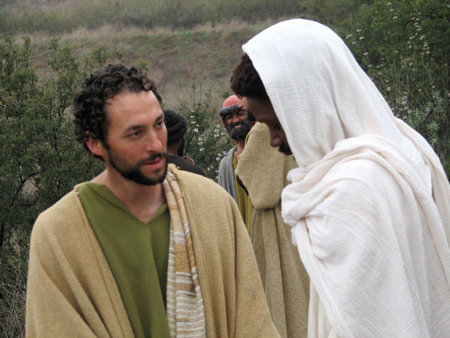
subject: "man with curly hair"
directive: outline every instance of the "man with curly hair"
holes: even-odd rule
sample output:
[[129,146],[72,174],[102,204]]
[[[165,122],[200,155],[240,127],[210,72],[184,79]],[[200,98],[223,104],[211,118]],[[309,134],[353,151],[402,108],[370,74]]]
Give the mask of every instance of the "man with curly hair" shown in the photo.
[[213,181],[199,175],[177,169],[167,163],[167,133],[160,97],[153,82],[137,69],[119,65],[106,66],[91,75],[84,83],[74,102],[76,137],[91,154],[105,162],[106,170],[89,182],[81,183],[54,205],[39,215],[32,230],[26,308],[26,331],[28,336],[167,337],[180,335],[194,337],[270,337],[278,335],[271,321],[251,245],[237,207],[233,199]]
[[431,147],[422,136],[396,117],[372,81],[361,68],[341,38],[328,27],[310,20],[294,19],[276,24],[258,34],[243,46],[244,55],[231,77],[232,90],[242,99],[244,109],[251,111],[258,122],[264,122],[270,129],[270,144],[286,154],[292,154],[299,166],[288,173],[289,184],[282,191],[282,214],[284,221],[292,227],[292,238],[311,280],[308,331],[309,337],[445,337],[450,331],[450,187],[441,163]]

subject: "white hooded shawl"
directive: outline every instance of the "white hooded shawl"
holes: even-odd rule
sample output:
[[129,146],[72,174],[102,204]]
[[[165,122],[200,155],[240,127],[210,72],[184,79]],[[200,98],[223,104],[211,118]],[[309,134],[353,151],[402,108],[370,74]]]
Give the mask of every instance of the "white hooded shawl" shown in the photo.
[[[370,79],[360,67],[343,41],[330,29],[314,21],[295,19],[277,24],[260,33],[243,46],[244,52],[248,54],[261,78],[299,167],[291,171],[288,177],[291,182],[282,192],[282,214],[285,222],[292,226],[292,239],[309,274],[313,288],[317,293],[328,320],[336,334],[343,337],[442,337],[450,333],[450,252],[449,248],[450,226],[450,190],[448,181],[439,159],[422,136],[394,116],[388,104]],[[310,317],[320,317],[315,308],[310,310]]]

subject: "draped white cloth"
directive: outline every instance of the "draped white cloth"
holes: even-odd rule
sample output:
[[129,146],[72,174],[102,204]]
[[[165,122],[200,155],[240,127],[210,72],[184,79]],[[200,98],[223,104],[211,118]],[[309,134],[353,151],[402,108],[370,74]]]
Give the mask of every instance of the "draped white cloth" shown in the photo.
[[[291,171],[288,177],[291,182],[282,192],[282,214],[285,222],[292,226],[292,239],[311,278],[312,288],[318,295],[332,329],[340,337],[448,337],[450,330],[450,187],[439,159],[423,137],[394,116],[388,104],[370,79],[360,67],[343,41],[329,28],[309,20],[295,19],[276,24],[263,31],[243,46],[263,82],[299,167]],[[321,322],[319,311],[314,306],[310,308],[310,316]],[[317,336],[328,335],[323,332]]]

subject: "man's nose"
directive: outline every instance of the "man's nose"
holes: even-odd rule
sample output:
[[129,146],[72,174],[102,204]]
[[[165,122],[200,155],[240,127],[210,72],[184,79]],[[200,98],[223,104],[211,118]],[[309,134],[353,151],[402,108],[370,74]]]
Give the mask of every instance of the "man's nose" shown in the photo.
[[231,117],[231,122],[234,123],[240,122],[240,119],[238,115],[234,114],[232,114]]
[[161,152],[165,151],[165,140],[163,140],[160,134],[156,132],[151,132],[147,135],[145,147],[146,151],[151,152]]

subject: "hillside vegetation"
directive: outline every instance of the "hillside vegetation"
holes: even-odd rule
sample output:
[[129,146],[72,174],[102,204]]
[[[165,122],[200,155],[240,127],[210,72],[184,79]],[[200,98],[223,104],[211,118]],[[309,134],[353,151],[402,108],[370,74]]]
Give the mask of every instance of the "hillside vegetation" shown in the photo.
[[344,1],[328,0],[218,0],[191,0],[187,1],[179,0],[118,0],[114,1],[102,0],[21,0],[17,1],[4,0],[0,2],[0,32],[12,31],[30,33],[41,31],[52,34],[64,32],[70,32],[80,27],[95,29],[105,25],[135,26],[150,29],[157,27],[166,27],[172,29],[190,29],[198,25],[209,23],[213,26],[232,20],[239,20],[249,23],[261,22],[269,18],[276,19],[286,16],[312,15],[319,19],[325,19],[328,24],[348,19],[355,13],[361,4],[369,4],[374,1],[348,0]]
[[77,183],[89,179],[103,169],[101,164],[89,157],[73,137],[73,129],[70,115],[72,99],[82,80],[93,70],[108,62],[120,62],[145,68],[156,82],[163,99],[163,106],[185,114],[189,124],[186,152],[203,168],[212,179],[216,179],[218,162],[231,143],[217,117],[217,111],[223,99],[230,94],[229,78],[242,53],[241,45],[261,30],[276,22],[295,16],[318,20],[334,28],[348,44],[361,64],[385,96],[396,114],[420,132],[432,145],[450,173],[448,114],[449,104],[448,58],[450,45],[449,6],[440,0],[380,1],[338,0],[250,0],[246,1],[228,0],[130,0],[126,1],[88,0],[0,0],[0,192],[0,324],[0,336],[11,337],[23,336],[25,288],[29,237],[32,226],[38,214],[57,200]]
[[63,45],[70,45],[76,55],[82,56],[100,45],[109,51],[115,50],[119,53],[121,61],[127,64],[136,64],[148,66],[150,74],[157,82],[167,104],[179,108],[181,100],[191,102],[189,89],[193,78],[201,82],[203,87],[211,89],[213,104],[218,105],[223,97],[229,93],[229,76],[241,53],[241,45],[258,32],[276,22],[286,18],[301,17],[318,19],[327,24],[332,25],[349,21],[361,4],[369,2],[358,0],[337,1],[325,0],[275,0],[271,1],[251,0],[188,0],[131,0],[125,1],[89,0],[22,0],[18,1],[0,0],[0,33],[5,34],[12,33],[17,37],[24,35],[30,36],[32,45],[32,58],[39,75],[45,75],[48,70],[46,66],[46,42],[52,38],[58,37]]

